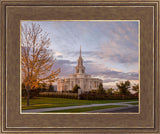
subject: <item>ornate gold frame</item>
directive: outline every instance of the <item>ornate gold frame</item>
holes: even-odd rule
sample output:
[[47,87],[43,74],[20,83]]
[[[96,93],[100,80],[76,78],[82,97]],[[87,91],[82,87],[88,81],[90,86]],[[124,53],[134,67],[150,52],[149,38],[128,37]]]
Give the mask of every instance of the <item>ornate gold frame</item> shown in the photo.
[[[39,1],[35,0],[2,0],[1,3],[1,73],[1,108],[1,133],[9,132],[48,133],[99,133],[159,133],[159,100],[160,102],[159,93],[159,17],[159,1],[145,0],[144,1],[138,0],[133,0],[127,1],[121,0],[117,1],[101,0],[88,0],[84,1],[78,0],[74,1],[68,0],[43,0]],[[20,41],[20,20],[139,20],[140,22],[140,96],[140,113],[136,114],[21,114],[20,111]]]

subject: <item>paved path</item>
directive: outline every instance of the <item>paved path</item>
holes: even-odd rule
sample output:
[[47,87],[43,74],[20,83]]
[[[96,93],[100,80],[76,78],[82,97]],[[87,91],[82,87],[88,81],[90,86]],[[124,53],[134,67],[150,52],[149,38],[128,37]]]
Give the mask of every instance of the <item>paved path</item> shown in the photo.
[[91,104],[87,105],[75,106],[59,107],[55,108],[48,108],[36,109],[26,110],[22,110],[22,113],[37,113],[51,111],[65,110],[70,109],[82,108],[89,107],[100,106],[115,105],[128,106],[126,107],[134,106],[128,103],[135,103],[139,101],[133,101],[131,102],[126,102],[112,103],[98,104]]
[[98,110],[90,111],[83,112],[86,113],[138,113],[138,105],[131,105],[133,106],[124,107],[120,107],[112,108]]

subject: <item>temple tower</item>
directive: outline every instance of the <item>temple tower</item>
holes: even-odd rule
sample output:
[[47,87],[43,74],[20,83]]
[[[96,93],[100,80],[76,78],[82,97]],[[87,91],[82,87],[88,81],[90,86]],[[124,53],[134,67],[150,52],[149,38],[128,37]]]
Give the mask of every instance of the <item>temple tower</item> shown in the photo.
[[85,74],[85,67],[83,65],[83,60],[81,54],[81,45],[80,47],[80,55],[77,61],[78,63],[76,67],[76,72],[74,73],[79,74]]

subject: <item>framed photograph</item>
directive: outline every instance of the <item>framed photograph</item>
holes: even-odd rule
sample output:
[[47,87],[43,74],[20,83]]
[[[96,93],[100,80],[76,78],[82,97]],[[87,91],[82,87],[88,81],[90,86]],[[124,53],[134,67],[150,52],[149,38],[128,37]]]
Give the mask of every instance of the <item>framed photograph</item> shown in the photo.
[[[66,21],[62,20],[60,21],[21,21],[21,87],[22,85],[21,94],[21,113],[53,113],[57,112],[68,113],[118,113],[118,112],[125,113],[139,113],[139,66],[138,57],[139,53],[138,49],[139,43],[139,21],[134,20],[130,21],[125,20],[103,21],[96,21],[92,20],[88,21]],[[50,33],[47,36],[44,32],[44,30]],[[79,45],[84,44],[86,45]]]
[[1,104],[1,129],[2,133],[10,132],[25,133],[93,133],[159,133],[159,80],[159,1],[107,1],[79,1],[58,1],[54,0],[38,1],[31,1],[27,0],[21,1],[9,1],[1,0],[1,7],[1,92],[2,101]]

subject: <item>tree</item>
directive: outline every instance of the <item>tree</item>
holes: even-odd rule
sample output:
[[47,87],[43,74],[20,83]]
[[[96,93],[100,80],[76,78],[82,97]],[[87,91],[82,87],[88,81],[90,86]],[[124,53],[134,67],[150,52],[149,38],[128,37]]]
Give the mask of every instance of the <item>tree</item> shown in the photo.
[[117,89],[113,91],[114,96],[115,95],[119,95],[120,94],[119,89]]
[[105,91],[103,87],[103,85],[104,84],[100,83],[98,89],[98,93],[103,94],[105,93]]
[[54,90],[54,86],[50,84],[49,87],[48,91],[49,89],[49,92],[53,92]]
[[118,83],[116,83],[116,85],[118,88],[121,95],[125,95],[129,94],[128,88],[129,90],[130,86],[130,81],[128,79],[127,81]]
[[136,91],[136,93],[139,93],[139,84],[134,84],[136,85],[132,86],[132,90]]
[[26,88],[25,89],[25,85],[26,84],[22,83],[22,98],[23,96],[26,100],[27,95]]
[[137,91],[139,90],[139,84],[134,84],[136,85],[132,86],[132,90]]
[[73,93],[78,93],[78,89],[80,89],[80,88],[77,84],[73,87],[73,91],[72,89]]
[[111,88],[107,89],[107,92],[105,92],[109,95],[112,95],[114,90],[113,88]]
[[33,23],[30,25],[22,25],[21,30],[21,55],[22,75],[22,80],[25,85],[25,87],[27,91],[27,106],[29,105],[30,93],[30,91],[35,89],[39,87],[40,83],[49,83],[53,82],[57,80],[57,77],[60,72],[60,68],[55,71],[53,69],[53,64],[55,63],[55,59],[53,58],[53,54],[50,49],[49,51],[50,42],[50,38],[49,38],[47,33],[44,33],[40,26],[41,25],[33,24]]

